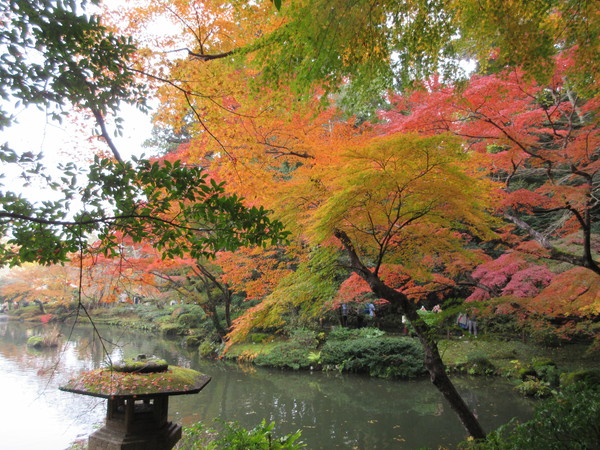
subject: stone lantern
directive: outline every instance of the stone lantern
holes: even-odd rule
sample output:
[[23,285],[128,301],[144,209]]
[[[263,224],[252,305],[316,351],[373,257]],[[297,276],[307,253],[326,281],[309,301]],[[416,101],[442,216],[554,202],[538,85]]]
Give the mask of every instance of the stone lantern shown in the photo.
[[167,450],[172,449],[182,436],[182,427],[168,420],[168,404],[169,396],[197,393],[207,385],[211,378],[194,370],[175,366],[169,366],[165,361],[140,355],[137,359],[84,373],[58,388],[64,391],[104,398],[108,400],[105,426],[89,436],[89,450]]

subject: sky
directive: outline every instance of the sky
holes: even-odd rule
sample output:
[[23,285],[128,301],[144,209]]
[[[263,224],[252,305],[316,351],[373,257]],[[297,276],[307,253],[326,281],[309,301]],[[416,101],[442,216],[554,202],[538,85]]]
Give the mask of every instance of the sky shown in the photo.
[[[5,130],[0,131],[0,144],[8,143],[10,148],[20,153],[30,151],[34,153],[44,152],[44,163],[49,170],[56,174],[60,173],[56,170],[57,164],[72,161],[84,167],[86,159],[90,159],[93,155],[88,139],[90,130],[82,130],[74,124],[66,122],[62,124],[51,121],[44,112],[33,107],[13,111],[18,122]],[[151,115],[142,113],[129,105],[123,105],[121,109],[121,116],[124,120],[123,136],[114,138],[115,143],[124,159],[151,153],[151,149],[143,148],[143,142],[150,137],[152,128]],[[13,167],[2,164],[2,172],[5,177],[3,181],[6,189],[18,192],[31,200],[54,199],[55,195],[41,184],[34,184],[24,188],[22,179],[17,178],[18,172]]]

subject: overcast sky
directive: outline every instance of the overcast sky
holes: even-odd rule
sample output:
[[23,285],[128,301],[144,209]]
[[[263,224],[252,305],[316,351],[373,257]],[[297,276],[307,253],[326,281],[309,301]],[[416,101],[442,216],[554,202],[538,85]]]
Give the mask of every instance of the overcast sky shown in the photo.
[[[67,122],[59,124],[50,120],[45,113],[34,107],[14,111],[18,123],[0,132],[0,143],[8,143],[9,147],[20,153],[29,152],[38,153],[42,152],[45,156],[45,165],[50,169],[55,168],[58,163],[72,161],[79,165],[83,166],[94,156],[88,141],[92,130],[82,130],[74,124]],[[114,137],[115,144],[124,159],[129,159],[133,155],[139,156],[143,153],[147,154],[151,151],[142,147],[143,142],[150,137],[152,127],[150,115],[145,115],[129,105],[123,105],[121,116],[124,120],[123,137]],[[2,172],[5,176],[3,183],[6,189],[20,192],[32,200],[40,200],[53,197],[49,191],[41,186],[33,186],[23,187],[23,181],[17,177],[18,171],[12,166],[2,165]]]

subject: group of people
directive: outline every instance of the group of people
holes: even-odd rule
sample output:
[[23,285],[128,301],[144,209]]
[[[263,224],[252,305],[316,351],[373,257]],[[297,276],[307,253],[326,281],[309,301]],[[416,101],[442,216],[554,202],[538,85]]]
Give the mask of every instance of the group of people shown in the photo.
[[[457,316],[456,323],[460,328],[467,331],[474,336],[477,336],[478,331],[477,326],[477,322],[475,314],[473,312],[469,313],[461,313]],[[375,317],[375,308],[374,303],[370,302],[353,311],[357,314],[358,327],[364,326],[365,320],[373,320]],[[344,327],[348,326],[348,318],[350,311],[349,305],[344,302],[341,306],[341,322]],[[408,334],[408,319],[403,314],[402,318],[402,322],[404,330],[404,334]],[[440,313],[442,310],[440,305],[435,305],[431,311],[435,313]],[[419,311],[428,311],[423,305]]]
[[477,323],[476,318],[474,314],[460,313],[457,318],[456,322],[459,327],[467,331],[474,336],[477,336]]
[[[359,327],[363,325],[365,318],[368,320],[373,320],[375,317],[375,307],[373,303],[369,301],[362,310],[358,309],[358,323]],[[348,326],[349,305],[345,303],[341,305],[342,326]]]

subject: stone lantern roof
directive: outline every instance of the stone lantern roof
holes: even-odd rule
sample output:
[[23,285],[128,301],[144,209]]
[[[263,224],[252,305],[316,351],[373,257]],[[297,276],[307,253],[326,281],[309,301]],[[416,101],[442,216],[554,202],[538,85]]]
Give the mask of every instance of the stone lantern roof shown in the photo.
[[121,397],[126,398],[142,398],[150,396],[154,397],[164,395],[180,395],[197,393],[210,381],[210,377],[194,370],[176,366],[170,366],[163,360],[155,358],[146,358],[145,355],[139,355],[136,359],[126,360],[121,363],[112,365],[108,367],[85,372],[70,380],[64,385],[59,388],[61,390],[86,395],[105,398]]
[[176,366],[169,366],[165,361],[140,355],[135,359],[83,373],[59,388],[64,391],[104,398],[108,399],[106,420],[104,426],[89,436],[88,450],[165,450],[172,449],[181,437],[182,427],[168,420],[168,396],[199,393],[212,378],[194,370]]

